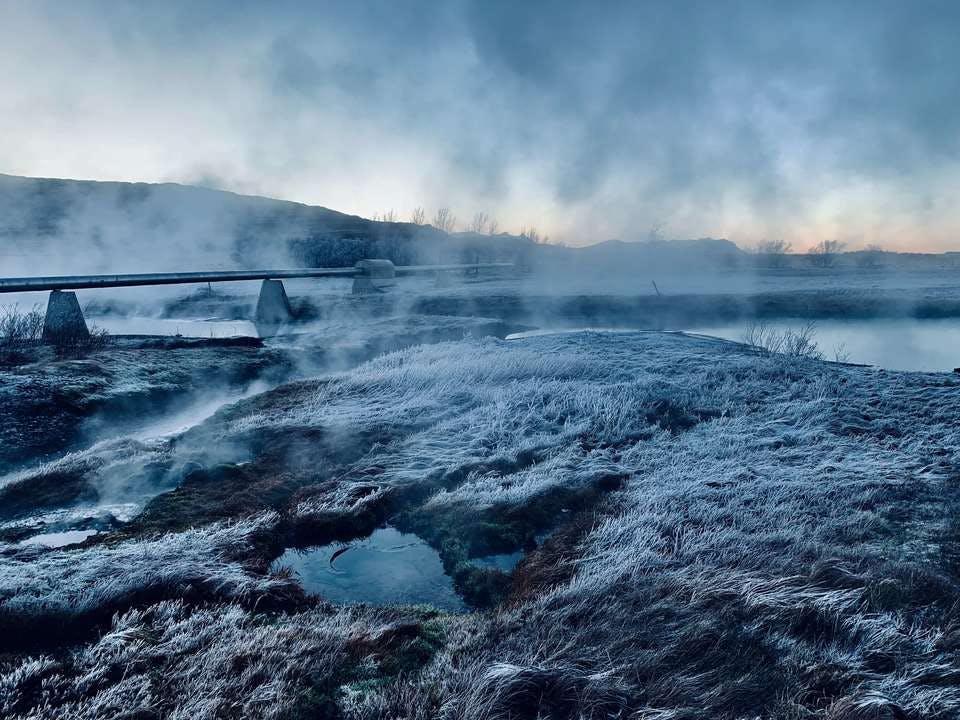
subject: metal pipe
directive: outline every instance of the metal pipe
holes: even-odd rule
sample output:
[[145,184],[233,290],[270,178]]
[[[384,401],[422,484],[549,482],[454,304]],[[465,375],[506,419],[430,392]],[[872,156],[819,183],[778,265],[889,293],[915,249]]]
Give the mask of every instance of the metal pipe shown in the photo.
[[513,267],[513,263],[476,263],[474,264],[459,264],[443,265],[421,266],[395,266],[395,273],[399,275],[424,274],[435,272],[481,269],[504,269]]
[[[282,270],[219,271],[133,274],[0,278],[0,293],[120,287],[241,281],[274,279],[279,280],[295,278],[355,277],[364,274],[354,267],[342,268],[317,268]],[[512,267],[509,263],[420,266],[401,266],[396,268],[396,273],[404,275],[474,269]]]

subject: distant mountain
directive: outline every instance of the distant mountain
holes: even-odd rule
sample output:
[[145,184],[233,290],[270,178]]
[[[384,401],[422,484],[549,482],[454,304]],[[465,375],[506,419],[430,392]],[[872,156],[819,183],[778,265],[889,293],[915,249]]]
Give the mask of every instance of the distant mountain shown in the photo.
[[747,256],[731,241],[724,239],[701,238],[690,240],[656,240],[637,242],[628,242],[613,240],[575,249],[576,262],[616,267],[621,264],[631,266],[641,264],[647,269],[681,270],[690,265],[726,268],[738,267]]

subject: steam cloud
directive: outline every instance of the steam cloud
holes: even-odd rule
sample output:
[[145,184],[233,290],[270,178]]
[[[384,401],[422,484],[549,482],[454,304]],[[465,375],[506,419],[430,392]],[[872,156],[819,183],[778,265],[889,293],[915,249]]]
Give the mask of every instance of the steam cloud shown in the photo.
[[959,5],[950,2],[708,3],[515,3],[462,0],[440,4],[163,3],[11,3],[0,8],[0,67],[6,80],[0,103],[0,170],[18,174],[193,182],[304,201],[359,214],[449,205],[462,220],[478,209],[494,213],[505,230],[531,224],[575,245],[615,237],[636,239],[661,222],[672,237],[724,236],[747,244],[762,237],[785,237],[801,248],[827,236],[855,245],[877,241],[895,249],[945,249],[955,239],[959,216],[947,190],[956,183],[960,146]]

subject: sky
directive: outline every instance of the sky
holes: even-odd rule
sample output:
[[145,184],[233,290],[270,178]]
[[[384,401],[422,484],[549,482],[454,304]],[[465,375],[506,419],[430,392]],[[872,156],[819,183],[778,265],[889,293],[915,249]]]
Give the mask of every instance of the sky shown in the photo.
[[532,227],[556,240],[579,246],[608,239],[639,240],[658,233],[668,237],[726,237],[742,245],[783,237],[799,251],[828,238],[855,248],[876,242],[889,249],[960,250],[960,12],[959,2],[844,2],[501,2],[494,0],[371,2],[176,2],[0,0],[0,172],[16,175],[188,183],[315,204],[369,217],[392,209],[405,220],[415,207],[450,207],[463,227],[478,210],[495,217],[504,231]]

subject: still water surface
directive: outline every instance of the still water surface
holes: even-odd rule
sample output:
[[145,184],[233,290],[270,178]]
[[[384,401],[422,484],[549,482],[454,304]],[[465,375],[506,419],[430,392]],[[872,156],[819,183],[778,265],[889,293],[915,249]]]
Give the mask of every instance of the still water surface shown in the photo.
[[451,578],[445,574],[438,553],[416,535],[403,533],[391,527],[377,529],[367,538],[349,543],[335,543],[305,551],[290,549],[274,562],[273,568],[289,567],[298,575],[305,591],[317,594],[333,603],[367,603],[375,605],[410,604],[426,603],[449,611],[464,611],[467,607],[454,590]]
[[[881,320],[833,320],[817,321],[814,325],[815,340],[825,359],[833,360],[837,354],[846,355],[847,361],[893,370],[948,372],[960,366],[960,319],[925,320],[903,319],[885,319]],[[734,323],[698,326],[684,329],[689,331],[741,342],[751,323],[742,321]],[[767,323],[767,327],[778,331],[802,328],[804,321],[774,321]]]
[[[960,365],[960,319],[939,319],[823,320],[814,323],[814,340],[826,360],[844,359],[848,362],[875,366],[883,369],[934,372],[949,372]],[[738,342],[743,340],[753,321],[737,321],[732,323],[697,325],[675,329],[688,332],[713,336]],[[620,328],[582,327],[572,328],[543,329],[508,335],[507,340],[543,335],[589,331],[619,333],[640,331]],[[806,323],[801,320],[777,320],[764,323],[767,329],[779,332],[786,330],[800,330]]]

